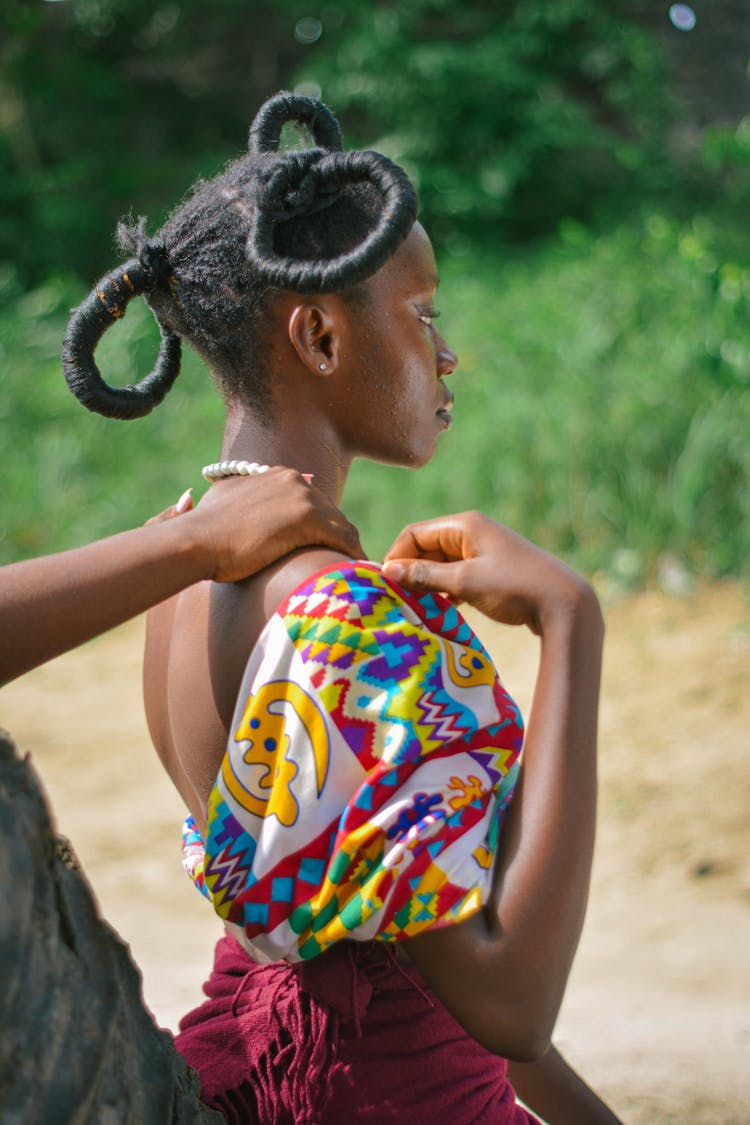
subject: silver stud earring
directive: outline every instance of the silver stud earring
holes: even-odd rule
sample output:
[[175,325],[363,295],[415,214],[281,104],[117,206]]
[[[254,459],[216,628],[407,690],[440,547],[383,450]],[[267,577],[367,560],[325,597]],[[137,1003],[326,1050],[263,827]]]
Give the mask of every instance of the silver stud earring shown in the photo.
[[319,370],[322,371],[326,371],[327,369],[327,364],[322,362],[319,365]]

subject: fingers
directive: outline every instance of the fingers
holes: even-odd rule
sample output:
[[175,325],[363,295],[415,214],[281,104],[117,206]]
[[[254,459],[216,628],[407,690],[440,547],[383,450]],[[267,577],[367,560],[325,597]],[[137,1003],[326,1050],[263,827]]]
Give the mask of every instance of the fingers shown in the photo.
[[451,561],[471,557],[476,553],[476,540],[482,522],[487,522],[485,518],[474,511],[441,517],[409,525],[399,535],[386,553],[385,559],[429,558],[440,561]]
[[270,474],[276,474],[277,486],[275,495],[276,505],[273,516],[278,526],[279,555],[300,547],[313,546],[326,547],[355,558],[361,558],[364,554],[357,529],[325,494],[309,483],[306,476],[290,469],[276,467],[265,474],[270,484],[274,479]]
[[385,576],[416,592],[442,593],[455,603],[467,602],[495,619],[516,622],[519,616],[518,601],[514,588],[518,586],[516,539],[520,544],[520,539],[479,512],[470,511],[410,525],[398,537],[387,553],[382,569]]
[[324,546],[355,558],[364,558],[365,556],[360,540],[358,530],[340,511],[335,505],[316,489],[308,488],[305,497],[305,505],[306,511],[302,518],[305,522],[299,533],[307,536],[306,542],[298,545]]
[[381,569],[385,577],[415,592],[422,593],[426,592],[443,594],[456,603],[467,599],[465,568],[463,564],[423,559],[385,560]]
[[177,503],[158,513],[147,520],[145,526],[163,522],[192,509],[193,507],[192,486],[182,494]]
[[358,529],[341,515],[334,517],[327,517],[318,522],[319,531],[312,539],[309,545],[329,547],[355,559],[364,559],[366,555],[360,540]]
[[429,556],[446,559],[452,557],[451,552],[447,550],[449,535],[446,519],[442,519],[410,525],[402,531],[386,553],[385,560],[419,558]]
[[382,568],[386,577],[416,592],[440,593],[455,603],[471,599],[470,574],[463,561],[475,556],[478,550],[480,527],[486,518],[470,512],[442,517],[410,525],[401,532],[386,554]]
[[382,568],[385,576],[417,592],[445,592],[452,600],[468,602],[489,617],[508,625],[525,625],[538,635],[556,622],[568,621],[596,598],[588,584],[560,561],[511,530],[477,512],[467,512],[409,526],[399,535],[387,554]]

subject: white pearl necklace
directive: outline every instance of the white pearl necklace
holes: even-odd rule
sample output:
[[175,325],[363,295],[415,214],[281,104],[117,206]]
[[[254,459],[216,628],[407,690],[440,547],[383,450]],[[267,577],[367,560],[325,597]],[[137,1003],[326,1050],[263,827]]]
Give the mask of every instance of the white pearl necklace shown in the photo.
[[[209,483],[229,476],[250,475],[259,475],[269,471],[270,466],[244,460],[231,460],[210,464],[202,468],[202,475]],[[308,485],[312,483],[315,474],[305,473],[300,473]]]
[[202,475],[207,481],[212,482],[229,476],[250,475],[257,475],[269,471],[269,466],[243,460],[229,460],[203,466]]

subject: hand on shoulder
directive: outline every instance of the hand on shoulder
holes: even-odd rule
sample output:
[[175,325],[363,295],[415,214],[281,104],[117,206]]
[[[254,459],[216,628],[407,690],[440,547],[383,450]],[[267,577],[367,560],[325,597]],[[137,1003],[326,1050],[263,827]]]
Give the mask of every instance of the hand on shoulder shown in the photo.
[[298,548],[325,548],[327,553],[342,553],[347,557],[357,556],[361,551],[357,530],[322,492],[309,484],[294,470],[275,466],[263,474],[249,477],[231,477],[213,484],[190,517],[205,549],[212,559],[211,578],[218,582],[234,582],[259,571]]
[[418,591],[443,592],[457,602],[467,602],[498,622],[511,625],[525,625],[538,635],[559,621],[569,621],[585,613],[594,621],[600,617],[596,596],[588,582],[559,560],[516,533],[477,511],[469,511],[409,525],[400,533],[384,558],[383,573],[392,580]]

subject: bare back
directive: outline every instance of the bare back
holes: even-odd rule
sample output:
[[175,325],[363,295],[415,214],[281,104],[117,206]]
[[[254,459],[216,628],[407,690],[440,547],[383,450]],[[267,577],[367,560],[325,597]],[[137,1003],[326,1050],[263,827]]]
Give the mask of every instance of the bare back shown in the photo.
[[203,582],[151,610],[148,619],[144,667],[144,699],[150,735],[161,761],[200,828],[204,831],[207,802],[224,755],[239,688],[248,658],[269,617],[284,598],[313,572],[344,557],[334,551],[316,548],[296,552],[244,582],[223,584]]

